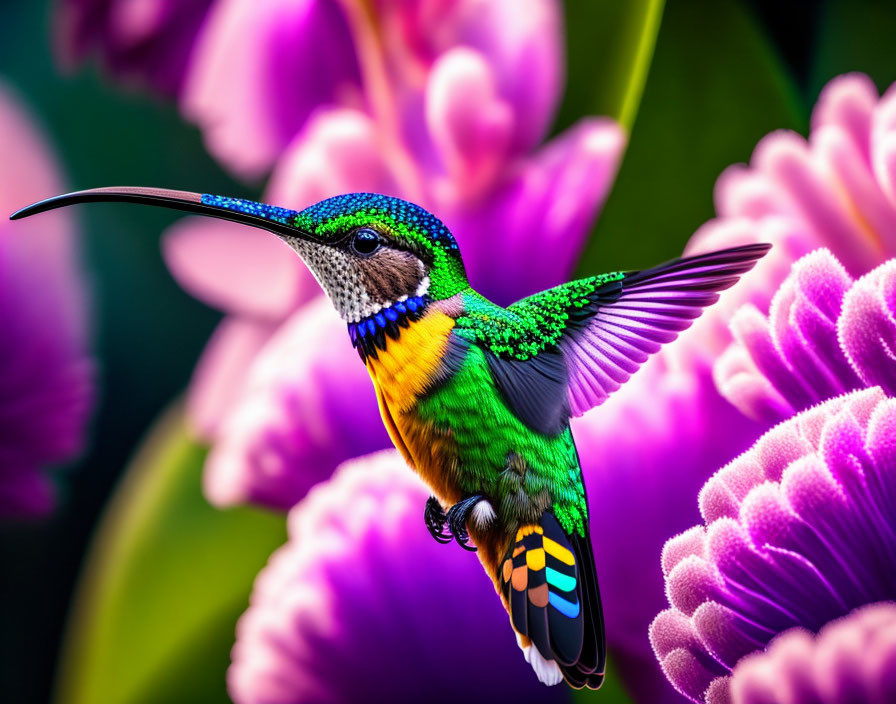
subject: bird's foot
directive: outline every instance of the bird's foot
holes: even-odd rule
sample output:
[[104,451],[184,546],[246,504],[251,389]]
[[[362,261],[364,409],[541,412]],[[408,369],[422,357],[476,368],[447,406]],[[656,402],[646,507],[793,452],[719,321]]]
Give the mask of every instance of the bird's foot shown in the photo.
[[455,539],[460,546],[466,550],[475,552],[477,548],[469,543],[469,534],[467,528],[467,522],[475,506],[485,498],[480,495],[474,495],[463,500],[452,506],[447,513],[447,520],[449,528]]
[[445,532],[445,527],[448,519],[438,500],[434,496],[430,496],[426,502],[424,512],[424,518],[426,526],[430,533],[437,542],[444,544],[450,543],[454,537],[450,532]]
[[[482,503],[487,504],[490,510],[491,506],[481,495],[474,495],[459,502],[451,507],[445,512],[436,498],[431,496],[427,501],[424,512],[425,523],[430,533],[437,542],[445,544],[455,539],[460,546],[469,551],[477,551],[476,547],[469,544],[469,535],[466,525],[468,520],[476,507]],[[477,516],[484,511],[476,511]]]

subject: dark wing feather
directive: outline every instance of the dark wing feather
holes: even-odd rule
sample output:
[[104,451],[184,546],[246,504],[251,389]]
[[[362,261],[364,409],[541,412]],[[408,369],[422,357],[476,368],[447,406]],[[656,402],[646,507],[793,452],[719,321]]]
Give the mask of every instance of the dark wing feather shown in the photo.
[[484,352],[496,386],[500,389],[509,407],[522,422],[532,429],[545,434],[557,434],[565,428],[569,418],[569,404],[567,398],[568,375],[564,358],[557,350],[543,352],[526,360],[503,359],[488,351]]
[[592,689],[598,689],[603,682],[606,663],[606,649],[603,613],[590,535],[583,536],[574,535],[571,540],[582,581],[582,600],[585,617],[584,632],[585,636],[579,661],[571,667],[561,667],[564,676],[571,685],[579,688],[585,686]]

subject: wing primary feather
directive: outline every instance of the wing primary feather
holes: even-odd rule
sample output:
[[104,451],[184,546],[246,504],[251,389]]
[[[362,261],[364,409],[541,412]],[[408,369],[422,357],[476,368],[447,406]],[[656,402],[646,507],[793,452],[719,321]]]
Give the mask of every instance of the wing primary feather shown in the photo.
[[[634,372],[634,368],[692,324],[704,308],[716,302],[721,292],[735,284],[771,247],[767,244],[752,244],[675,260],[647,270],[629,272],[620,279],[600,285],[587,297],[590,303],[578,310],[558,343],[568,367],[570,384],[568,394],[571,414],[580,415],[605,399],[614,391],[601,380],[608,377],[620,385]],[[620,355],[631,360],[631,364],[619,365]],[[592,386],[591,391],[580,389],[577,385]]]

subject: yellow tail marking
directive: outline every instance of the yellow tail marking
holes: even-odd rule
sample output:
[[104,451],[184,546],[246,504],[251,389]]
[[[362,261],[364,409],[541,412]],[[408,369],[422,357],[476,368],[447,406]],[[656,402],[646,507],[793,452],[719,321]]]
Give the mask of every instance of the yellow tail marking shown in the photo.
[[522,527],[518,529],[515,540],[516,542],[521,541],[524,537],[529,535],[533,533],[537,533],[543,535],[543,530],[541,526],[537,525],[527,525]]
[[526,553],[526,563],[528,568],[534,571],[539,571],[545,568],[545,553],[542,548],[528,550]]
[[551,539],[546,537],[543,541],[544,550],[560,561],[568,565],[575,565],[575,559],[572,553],[564,547]]

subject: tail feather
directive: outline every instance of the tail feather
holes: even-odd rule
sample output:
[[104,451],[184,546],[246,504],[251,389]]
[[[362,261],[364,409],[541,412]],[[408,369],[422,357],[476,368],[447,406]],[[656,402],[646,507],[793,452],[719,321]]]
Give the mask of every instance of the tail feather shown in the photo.
[[597,688],[602,682],[606,656],[602,614],[590,541],[587,536],[567,535],[550,512],[545,512],[539,523],[521,527],[501,564],[499,582],[515,630],[522,636],[521,647],[535,647],[541,658],[527,656],[542,681],[549,683],[556,681],[544,674],[547,668],[558,670],[571,686]]
[[[572,542],[577,563],[581,566],[579,571],[582,583],[582,600],[586,616],[585,633],[592,636],[584,638],[582,652],[576,668],[561,669],[568,682],[577,688],[586,687],[593,689],[599,688],[603,682],[606,663],[606,649],[602,607],[590,535],[582,537],[577,535],[572,536]],[[582,684],[576,685],[579,680]]]

